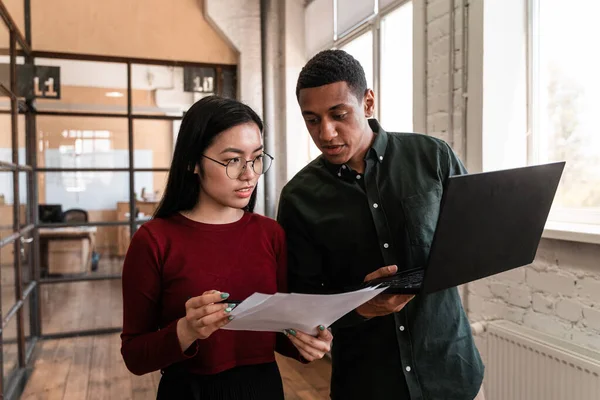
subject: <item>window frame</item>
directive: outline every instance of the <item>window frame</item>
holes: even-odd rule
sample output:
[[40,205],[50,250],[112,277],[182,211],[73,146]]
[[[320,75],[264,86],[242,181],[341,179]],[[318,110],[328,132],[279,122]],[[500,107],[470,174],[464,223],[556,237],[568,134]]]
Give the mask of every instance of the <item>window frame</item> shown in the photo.
[[[534,63],[533,35],[535,27],[535,0],[524,0],[512,5],[512,10],[506,11],[505,5],[485,0],[478,0],[470,4],[468,14],[467,52],[468,56],[467,99],[466,153],[464,159],[467,169],[472,173],[531,165],[536,144],[532,124],[535,117],[534,98],[536,92],[532,90]],[[545,238],[584,243],[600,244],[600,212],[582,209],[552,209],[541,237]],[[508,98],[506,92],[520,94],[512,100],[524,111],[524,118],[511,114],[511,108],[502,110],[502,119],[498,120],[494,102]],[[498,24],[516,26],[517,32],[496,32]],[[500,77],[496,59],[502,59],[505,65],[510,65],[512,69],[503,68]],[[514,134],[509,138],[503,129],[509,129]],[[496,126],[499,121],[502,126]]]
[[[380,104],[381,84],[380,80],[382,43],[380,34],[381,28],[381,21],[390,14],[407,3],[412,2],[413,12],[413,52],[412,56],[413,76],[413,88],[412,131],[425,133],[427,128],[425,111],[426,101],[423,90],[426,85],[425,78],[426,60],[427,52],[425,47],[426,37],[424,28],[425,20],[425,0],[395,0],[384,7],[379,7],[379,1],[376,1],[374,13],[348,30],[338,34],[337,13],[337,0],[331,0],[333,7],[333,29],[331,41],[312,52],[307,49],[307,60],[318,52],[323,50],[340,48],[368,31],[372,31],[373,47],[373,89],[375,93],[375,111],[373,117],[380,121]],[[313,159],[321,153],[310,139],[308,147],[309,158]]]
[[[526,0],[527,9],[526,13],[527,17],[527,108],[527,165],[534,165],[539,162],[537,156],[541,143],[538,123],[540,106],[538,96],[540,88],[539,74],[540,64],[538,48],[540,38],[537,33],[540,25],[540,0]],[[551,238],[600,243],[600,210],[590,210],[581,208],[557,207],[552,207],[546,226],[545,236]]]
[[[375,8],[374,13],[349,29],[343,32],[338,33],[337,14],[337,0],[333,0],[334,29],[332,41],[321,49],[339,49],[369,31],[372,33],[373,45],[373,87],[371,88],[375,93],[375,112],[373,117],[379,120],[381,118],[380,111],[380,102],[381,84],[380,80],[382,43],[381,38],[381,23],[384,18],[407,3],[413,2],[413,21],[420,16],[416,16],[420,0],[396,0],[382,8],[379,7],[379,2],[375,1]],[[413,82],[422,82],[423,76],[424,61],[414,53],[423,46],[424,38],[417,34],[416,24],[413,22]],[[415,98],[417,94],[413,86],[413,131],[425,131],[425,124],[416,129],[420,119],[416,105],[422,103]]]

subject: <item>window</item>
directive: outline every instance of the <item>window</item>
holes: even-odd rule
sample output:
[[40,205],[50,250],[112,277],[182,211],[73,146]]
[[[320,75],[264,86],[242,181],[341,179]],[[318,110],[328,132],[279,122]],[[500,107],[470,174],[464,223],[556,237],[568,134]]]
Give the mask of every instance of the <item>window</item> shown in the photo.
[[377,5],[375,0],[335,0],[337,4],[335,8],[336,12],[337,22],[336,26],[338,35],[344,34],[359,24],[366,19],[373,16],[377,11]]
[[[96,131],[64,130],[62,134],[63,138],[69,138],[74,140],[74,145],[59,145],[60,168],[82,168],[93,167],[97,165],[104,165],[104,167],[113,167],[111,150],[111,135],[109,131]],[[78,172],[62,172],[62,184],[67,192],[84,192],[86,188],[95,178],[95,172]]]
[[[391,0],[314,0],[306,9],[306,40],[307,56],[311,57],[317,52],[325,48],[338,48],[347,52],[356,58],[364,69],[368,87],[374,90],[377,102],[375,117],[379,119],[385,129],[392,131],[413,131],[413,5],[411,1]],[[310,150],[311,158],[320,153],[311,145]],[[328,34],[330,38],[329,44],[324,41]]]
[[531,0],[530,26],[531,38],[531,51],[529,55],[530,81],[530,124],[529,163],[534,164],[566,160],[565,170],[554,203],[551,219],[555,221],[600,225],[600,136],[598,132],[597,114],[600,109],[600,58],[593,56],[591,48],[583,43],[587,38],[600,37],[600,27],[595,20],[600,10],[600,3],[581,0],[566,2],[559,0]]
[[521,0],[513,2],[486,2],[485,7],[477,1],[468,9],[474,23],[469,24],[469,50],[468,92],[467,167],[471,172],[485,171],[562,161],[567,163],[546,226],[543,237],[600,244],[600,137],[597,133],[595,117],[600,109],[600,77],[596,74],[600,67],[600,60],[588,49],[577,44],[600,34],[600,28],[592,18],[600,8],[600,3],[581,0],[567,3],[556,0]]
[[413,39],[412,31],[413,11],[412,2],[408,2],[383,17],[381,21],[381,34],[380,99],[380,117],[382,125],[387,130],[401,132],[413,131],[413,47],[412,43]]
[[340,49],[345,51],[350,54],[359,61],[365,72],[368,88],[374,89],[373,82],[373,32],[370,30],[365,33],[352,40],[346,44],[340,47]]

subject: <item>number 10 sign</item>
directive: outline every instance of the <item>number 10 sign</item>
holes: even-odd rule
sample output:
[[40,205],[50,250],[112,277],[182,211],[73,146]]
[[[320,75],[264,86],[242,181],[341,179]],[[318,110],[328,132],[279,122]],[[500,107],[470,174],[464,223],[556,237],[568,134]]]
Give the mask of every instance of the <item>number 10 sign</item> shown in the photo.
[[197,92],[211,94],[215,94],[216,75],[216,71],[214,68],[198,67],[186,67],[184,69],[184,91],[189,92]]

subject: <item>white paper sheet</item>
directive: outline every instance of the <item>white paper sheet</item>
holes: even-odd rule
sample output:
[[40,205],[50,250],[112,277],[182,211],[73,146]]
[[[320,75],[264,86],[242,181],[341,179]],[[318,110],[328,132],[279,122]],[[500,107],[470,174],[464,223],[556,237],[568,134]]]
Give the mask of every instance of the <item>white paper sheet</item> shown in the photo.
[[271,331],[280,332],[286,329],[293,329],[315,335],[319,325],[329,326],[346,314],[385,290],[385,288],[373,287],[340,294],[330,295],[290,294],[277,293],[273,295],[268,295],[256,293],[240,304],[230,314],[235,318],[221,329],[257,331]]

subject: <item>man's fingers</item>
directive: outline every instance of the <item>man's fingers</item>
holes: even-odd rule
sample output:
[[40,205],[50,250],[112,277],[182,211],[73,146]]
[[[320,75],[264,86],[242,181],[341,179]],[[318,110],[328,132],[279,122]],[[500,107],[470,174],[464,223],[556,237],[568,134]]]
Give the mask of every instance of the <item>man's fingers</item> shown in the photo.
[[398,269],[396,265],[391,265],[389,266],[383,267],[369,274],[365,277],[365,282],[375,279],[388,276],[394,275],[397,271]]
[[391,313],[399,311],[406,306],[406,304],[414,298],[414,295],[386,295],[380,294],[358,308],[359,313],[364,316],[370,318],[377,316],[387,315]]
[[408,302],[414,298],[414,295],[386,295],[381,299],[382,301],[377,305],[389,312],[397,312],[401,310]]
[[398,305],[406,304],[407,303],[414,298],[414,295],[392,295],[390,299],[388,301],[393,304]]
[[403,295],[401,296],[397,296],[400,298],[396,299],[395,298],[396,304],[395,312],[397,312],[399,311],[407,305],[414,297],[414,295],[406,296],[407,295]]
[[372,299],[371,301],[376,303],[385,304],[399,304],[404,303],[412,299],[416,295],[410,294],[412,295],[402,295],[384,294],[380,294]]

